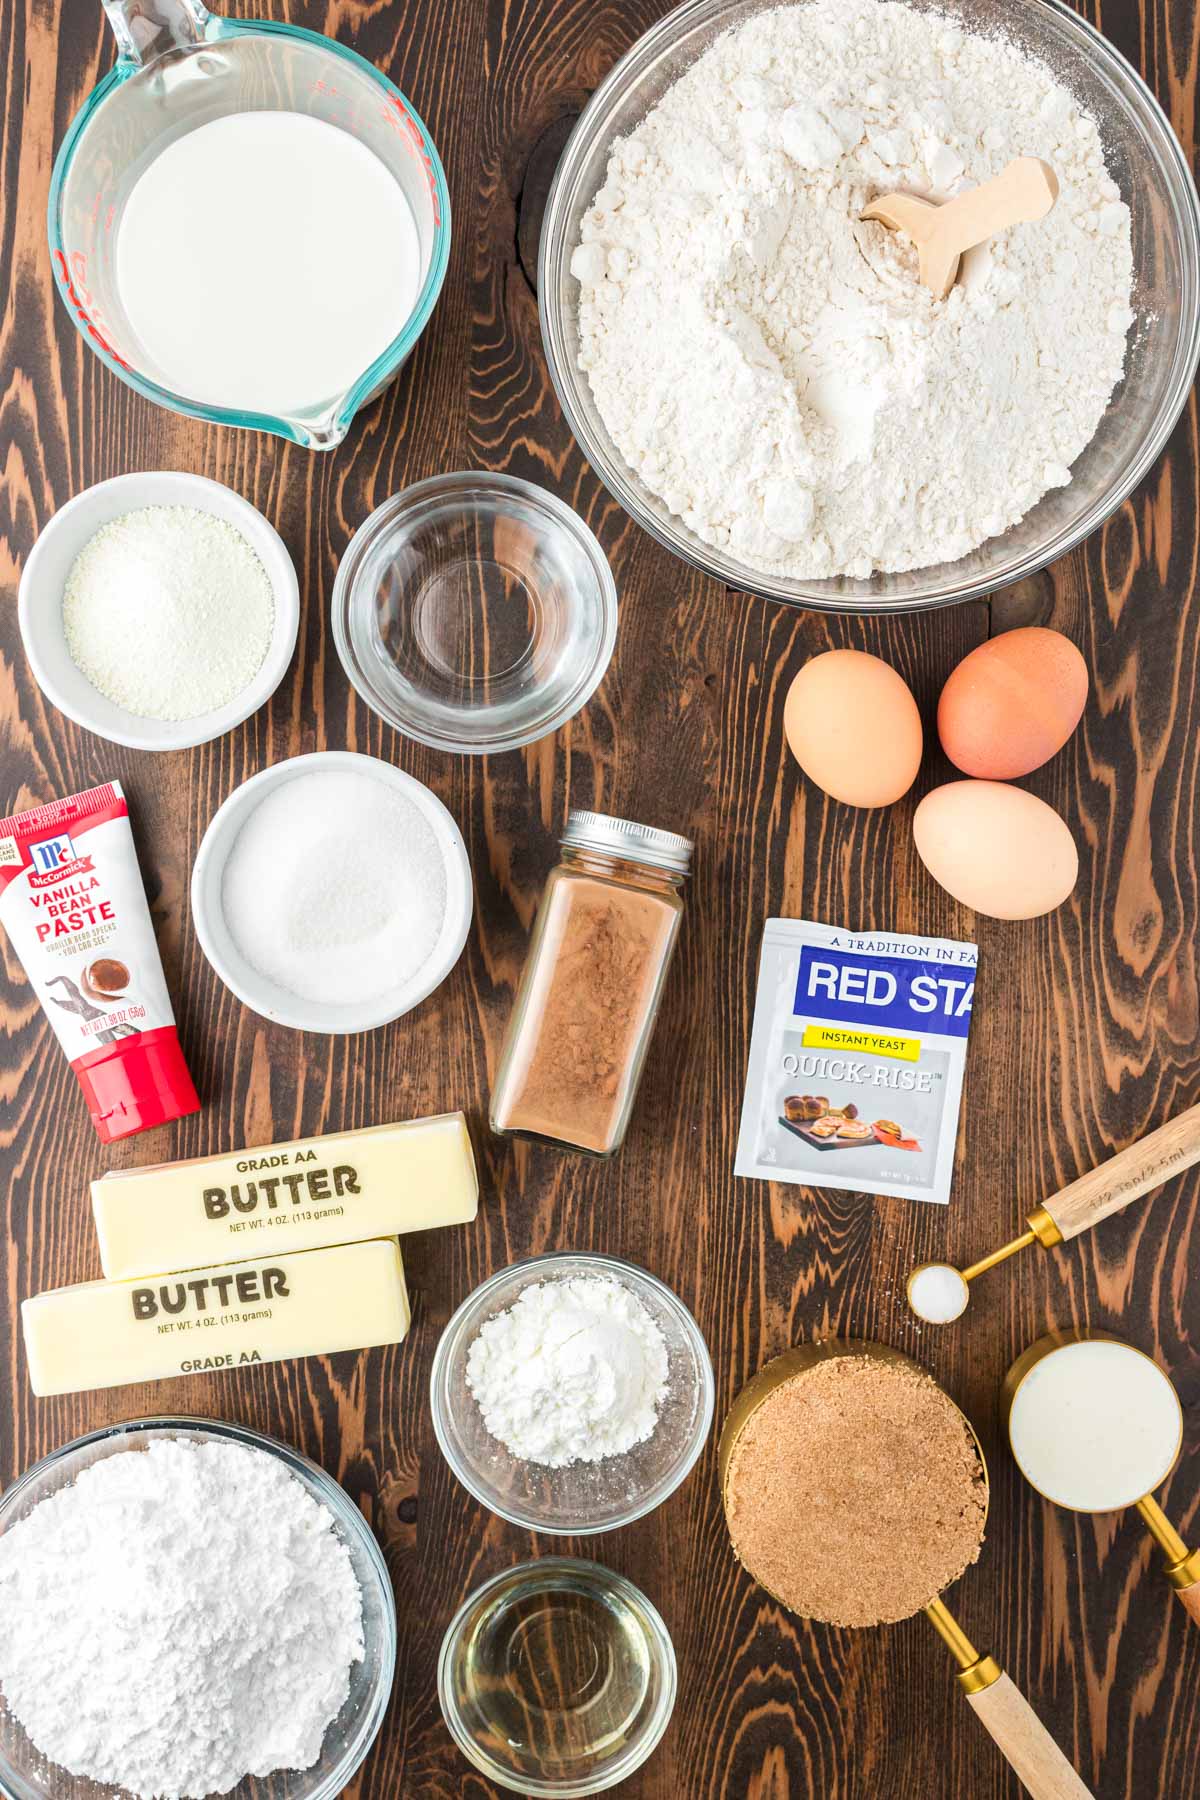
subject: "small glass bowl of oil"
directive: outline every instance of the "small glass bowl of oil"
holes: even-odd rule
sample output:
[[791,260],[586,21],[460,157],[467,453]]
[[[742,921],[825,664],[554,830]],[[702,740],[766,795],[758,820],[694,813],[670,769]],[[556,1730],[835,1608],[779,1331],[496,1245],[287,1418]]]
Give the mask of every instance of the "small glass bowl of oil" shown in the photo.
[[441,1649],[438,1674],[439,1700],[449,1729],[466,1758],[500,1787],[531,1796],[587,1796],[606,1791],[631,1775],[655,1750],[670,1720],[676,1696],[677,1672],[673,1645],[660,1615],[638,1588],[615,1572],[587,1560],[547,1557],[522,1564],[493,1577],[468,1597],[448,1628]]

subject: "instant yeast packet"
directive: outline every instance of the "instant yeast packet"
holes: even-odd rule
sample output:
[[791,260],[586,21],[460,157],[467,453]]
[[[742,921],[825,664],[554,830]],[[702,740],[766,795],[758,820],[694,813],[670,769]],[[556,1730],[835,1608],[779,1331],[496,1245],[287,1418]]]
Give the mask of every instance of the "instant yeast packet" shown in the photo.
[[735,1174],[769,1180],[945,1203],[949,1198],[978,949],[970,943],[885,933],[858,933],[803,921],[772,918],[766,923]]

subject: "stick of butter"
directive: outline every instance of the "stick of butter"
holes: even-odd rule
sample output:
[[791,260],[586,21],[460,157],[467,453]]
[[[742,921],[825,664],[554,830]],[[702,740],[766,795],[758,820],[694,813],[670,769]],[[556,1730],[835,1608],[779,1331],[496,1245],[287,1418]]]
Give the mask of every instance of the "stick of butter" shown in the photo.
[[252,1150],[108,1173],[92,1183],[92,1201],[104,1274],[110,1280],[202,1267],[247,1256],[285,1254],[470,1221],[477,1215],[478,1187],[473,1151],[462,1112],[435,1118],[301,1140]]
[[96,1281],[49,1291],[22,1303],[23,1332],[33,1393],[47,1396],[401,1342],[410,1324],[410,1309],[398,1242],[388,1239],[196,1270],[186,1274],[120,1283]]

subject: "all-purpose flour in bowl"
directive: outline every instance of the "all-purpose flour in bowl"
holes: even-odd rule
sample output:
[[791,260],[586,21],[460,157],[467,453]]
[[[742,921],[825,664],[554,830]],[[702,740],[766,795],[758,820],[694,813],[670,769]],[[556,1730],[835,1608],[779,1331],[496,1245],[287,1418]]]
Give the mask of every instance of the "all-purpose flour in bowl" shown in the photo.
[[[1048,489],[1070,482],[1072,464],[1091,440],[1124,367],[1133,274],[1129,212],[1106,168],[1098,126],[1048,68],[1001,35],[972,34],[944,15],[882,0],[818,0],[758,15],[720,36],[627,137],[616,143],[570,264],[580,286],[580,358],[605,426],[632,469],[702,540],[792,580],[903,571],[955,559],[1019,521]],[[912,244],[860,213],[880,193],[903,190],[941,202],[996,175],[1016,156],[1042,157],[1058,176],[1059,199],[1045,220],[1012,228],[965,258],[962,278],[942,302],[920,285]]]

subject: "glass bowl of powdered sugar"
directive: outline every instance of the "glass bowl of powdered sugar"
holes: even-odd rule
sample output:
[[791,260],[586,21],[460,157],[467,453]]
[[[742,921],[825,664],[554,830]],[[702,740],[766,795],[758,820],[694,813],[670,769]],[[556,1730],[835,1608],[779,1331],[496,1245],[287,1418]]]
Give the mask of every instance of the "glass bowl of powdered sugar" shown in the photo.
[[331,1800],[345,1790],[372,1747],[391,1695],[397,1642],[394,1594],[381,1551],[357,1507],[334,1479],[296,1451],[249,1428],[194,1418],[162,1416],[104,1428],[70,1442],[28,1470],[0,1500],[0,1790],[12,1800],[102,1800],[173,1792],[197,1800],[217,1791],[240,1800]]
[[[573,432],[607,488],[646,531],[725,586],[810,608],[904,611],[985,595],[1031,575],[1100,526],[1149,472],[1189,394],[1200,350],[1200,211],[1188,163],[1160,105],[1129,61],[1063,0],[807,0],[687,0],[642,36],[594,92],[563,155],[546,209],[540,252],[539,305],[551,376]],[[909,240],[861,217],[868,202],[897,190],[943,204],[1023,156],[1041,157],[1056,171],[1059,198],[1045,219],[1012,228],[964,258],[961,280],[940,300],[919,285]]]
[[666,1285],[633,1264],[595,1253],[552,1253],[510,1266],[481,1284],[454,1314],[439,1341],[431,1377],[432,1416],[439,1445],[457,1479],[484,1505],[510,1522],[551,1535],[588,1535],[618,1528],[654,1510],[682,1483],[703,1451],[713,1418],[714,1384],[710,1354],[692,1314]]

